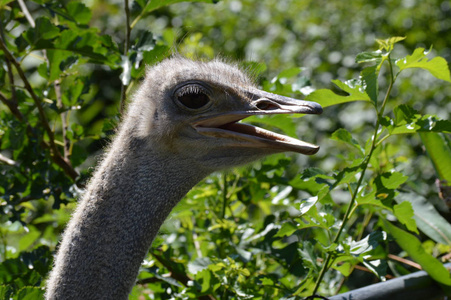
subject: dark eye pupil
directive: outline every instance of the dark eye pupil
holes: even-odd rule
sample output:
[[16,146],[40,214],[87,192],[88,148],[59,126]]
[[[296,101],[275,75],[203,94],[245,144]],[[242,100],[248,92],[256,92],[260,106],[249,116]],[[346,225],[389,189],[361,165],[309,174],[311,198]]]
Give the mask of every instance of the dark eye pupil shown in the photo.
[[198,109],[204,106],[210,101],[209,97],[205,94],[200,92],[189,92],[179,96],[178,99],[183,105],[191,109]]

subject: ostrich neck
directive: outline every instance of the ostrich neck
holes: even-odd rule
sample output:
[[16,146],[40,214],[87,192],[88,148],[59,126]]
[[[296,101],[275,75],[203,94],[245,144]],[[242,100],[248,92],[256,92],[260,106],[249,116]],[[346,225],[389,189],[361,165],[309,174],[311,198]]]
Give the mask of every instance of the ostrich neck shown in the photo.
[[160,227],[172,209],[189,190],[193,186],[206,175],[192,164],[178,160],[176,155],[158,154],[143,141],[130,138],[126,141],[118,138],[91,181],[65,232],[56,260],[54,268],[48,281],[47,299],[126,299],[135,281],[140,265]]

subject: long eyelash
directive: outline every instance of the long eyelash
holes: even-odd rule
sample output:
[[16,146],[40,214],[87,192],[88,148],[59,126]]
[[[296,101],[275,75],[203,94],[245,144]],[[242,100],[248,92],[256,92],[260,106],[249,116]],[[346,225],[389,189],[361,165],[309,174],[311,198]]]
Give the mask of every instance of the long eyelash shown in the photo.
[[197,94],[206,93],[206,90],[199,86],[200,85],[195,85],[193,84],[184,87],[178,92],[178,96],[180,97],[187,94]]

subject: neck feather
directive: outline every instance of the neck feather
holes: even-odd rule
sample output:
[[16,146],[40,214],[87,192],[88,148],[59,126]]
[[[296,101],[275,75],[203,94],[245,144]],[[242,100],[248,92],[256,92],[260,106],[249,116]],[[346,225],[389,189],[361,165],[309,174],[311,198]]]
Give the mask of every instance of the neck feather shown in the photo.
[[143,140],[123,137],[114,142],[112,147],[91,181],[65,232],[56,257],[55,265],[48,281],[47,299],[127,299],[130,291],[134,284],[140,265],[161,225],[172,209],[189,190],[207,174],[189,162],[177,160],[177,155],[158,154]]

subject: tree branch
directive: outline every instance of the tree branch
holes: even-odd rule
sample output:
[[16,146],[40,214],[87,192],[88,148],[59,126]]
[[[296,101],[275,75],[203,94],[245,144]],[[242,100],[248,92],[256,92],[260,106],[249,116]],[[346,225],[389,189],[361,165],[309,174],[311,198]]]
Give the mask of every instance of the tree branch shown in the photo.
[[12,113],[18,120],[22,122],[24,121],[24,117],[23,115],[18,108],[17,104],[12,100],[8,100],[5,96],[5,95],[0,92],[0,101],[6,105]]
[[17,71],[24,84],[25,88],[28,92],[33,100],[38,110],[39,118],[42,125],[49,138],[49,146],[51,154],[53,161],[61,167],[71,179],[75,181],[79,174],[71,165],[70,161],[64,159],[58,149],[55,143],[55,139],[54,134],[50,126],[43,108],[41,103],[41,99],[36,95],[19,63],[15,59],[12,54],[8,51],[7,47],[2,37],[0,37],[0,50],[2,50],[6,58],[6,60],[10,61]]

